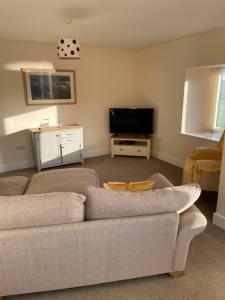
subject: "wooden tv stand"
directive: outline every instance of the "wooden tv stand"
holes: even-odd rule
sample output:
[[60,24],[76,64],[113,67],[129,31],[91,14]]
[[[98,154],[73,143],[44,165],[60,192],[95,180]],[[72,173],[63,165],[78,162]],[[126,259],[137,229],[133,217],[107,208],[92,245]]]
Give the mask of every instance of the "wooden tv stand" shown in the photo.
[[145,157],[149,160],[151,153],[151,137],[147,137],[143,135],[126,135],[119,134],[111,136],[111,156],[113,157],[116,155],[137,156],[141,156]]

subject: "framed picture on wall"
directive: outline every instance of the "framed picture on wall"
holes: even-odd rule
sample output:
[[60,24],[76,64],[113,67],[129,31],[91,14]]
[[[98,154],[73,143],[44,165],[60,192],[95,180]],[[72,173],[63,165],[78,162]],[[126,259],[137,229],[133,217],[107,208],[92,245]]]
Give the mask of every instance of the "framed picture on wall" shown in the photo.
[[45,105],[72,104],[76,104],[76,97],[75,74],[75,70],[66,70],[44,69],[29,69],[21,69],[23,77],[24,86],[25,98],[26,105]]

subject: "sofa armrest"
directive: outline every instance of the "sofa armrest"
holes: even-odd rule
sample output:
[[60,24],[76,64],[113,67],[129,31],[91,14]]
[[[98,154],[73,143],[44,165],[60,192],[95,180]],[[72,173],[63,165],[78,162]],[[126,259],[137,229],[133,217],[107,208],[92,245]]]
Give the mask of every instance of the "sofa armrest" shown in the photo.
[[159,173],[157,173],[153,175],[148,179],[154,181],[155,183],[153,189],[154,190],[166,188],[175,186],[165,177],[165,176]]
[[203,232],[206,227],[207,223],[207,221],[205,217],[198,208],[194,205],[187,210],[180,214],[180,218],[177,237],[175,248],[173,263],[172,267],[173,271],[179,271],[184,270],[186,263],[189,245],[191,241],[194,237],[202,232]]

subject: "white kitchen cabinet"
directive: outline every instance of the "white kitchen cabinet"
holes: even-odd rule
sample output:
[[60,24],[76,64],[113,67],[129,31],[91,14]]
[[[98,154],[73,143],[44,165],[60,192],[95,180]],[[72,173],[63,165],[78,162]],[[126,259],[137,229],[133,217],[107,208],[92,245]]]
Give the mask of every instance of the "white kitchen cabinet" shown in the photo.
[[40,158],[41,166],[42,168],[56,165],[61,163],[60,143],[60,133],[58,132],[43,132],[39,134],[38,135],[39,146]]
[[65,126],[60,128],[56,127],[48,127],[40,129],[31,129],[32,134],[33,146],[34,150],[35,164],[39,172],[42,169],[57,166],[79,162],[83,163],[83,128],[80,126]]

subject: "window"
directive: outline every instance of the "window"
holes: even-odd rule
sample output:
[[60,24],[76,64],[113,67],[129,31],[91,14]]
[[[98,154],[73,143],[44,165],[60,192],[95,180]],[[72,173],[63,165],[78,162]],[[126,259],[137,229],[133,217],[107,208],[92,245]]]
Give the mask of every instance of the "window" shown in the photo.
[[223,65],[204,66],[198,67],[193,67],[186,69],[184,91],[183,106],[181,130],[182,134],[204,139],[214,141],[219,141],[223,130],[225,127],[225,64]]
[[222,72],[221,75],[219,91],[218,102],[217,110],[216,123],[216,128],[220,129],[221,128],[225,128],[225,72]]

